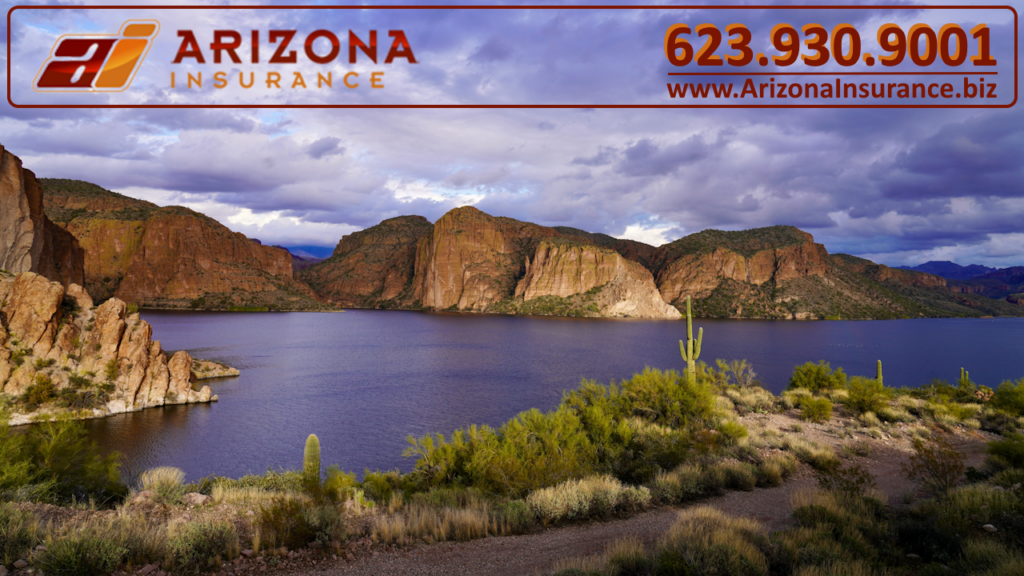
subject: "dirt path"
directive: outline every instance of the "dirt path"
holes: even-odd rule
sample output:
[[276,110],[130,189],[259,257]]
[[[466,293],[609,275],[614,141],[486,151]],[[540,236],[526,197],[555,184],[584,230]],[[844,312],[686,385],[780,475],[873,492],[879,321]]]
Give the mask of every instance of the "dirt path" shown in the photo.
[[[463,543],[445,543],[362,558],[350,563],[338,563],[318,571],[306,569],[288,575],[353,576],[468,576],[472,575],[517,576],[548,573],[555,562],[563,558],[601,553],[609,543],[624,537],[636,537],[649,544],[653,543],[674,523],[680,508],[669,507],[658,509],[626,519],[550,529],[536,534],[505,537],[494,537]],[[774,530],[785,528],[791,520],[790,499],[795,492],[817,486],[813,475],[805,465],[799,474],[780,487],[733,493],[700,502],[714,506],[730,514],[755,518]],[[893,502],[911,487],[902,475],[901,466],[907,456],[905,443],[872,442],[873,448],[868,456],[848,458],[863,465],[875,476],[879,487]],[[970,466],[978,466],[983,460],[986,437],[979,436],[960,444]]]

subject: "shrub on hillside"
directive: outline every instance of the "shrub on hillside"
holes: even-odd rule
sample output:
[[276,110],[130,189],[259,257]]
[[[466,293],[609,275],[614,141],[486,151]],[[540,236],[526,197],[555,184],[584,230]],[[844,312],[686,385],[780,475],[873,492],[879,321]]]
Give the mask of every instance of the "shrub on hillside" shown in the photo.
[[181,470],[173,467],[158,467],[144,471],[140,477],[141,489],[153,492],[156,501],[170,505],[179,504],[186,493],[186,489],[183,483],[186,474]]
[[937,434],[927,440],[915,438],[913,442],[914,452],[903,466],[903,470],[908,479],[918,482],[926,492],[938,495],[945,494],[957,485],[962,478],[966,469],[964,462],[964,456],[952,443],[948,437],[942,434]]
[[801,417],[812,422],[822,423],[830,420],[832,416],[833,405],[827,398],[809,397],[803,397],[800,402],[801,408]]
[[789,389],[804,389],[814,392],[820,392],[828,390],[845,388],[847,384],[847,376],[840,367],[833,371],[829,363],[823,360],[816,363],[808,362],[795,368],[789,382]]
[[0,565],[9,566],[19,559],[25,558],[39,542],[40,538],[38,524],[28,513],[18,510],[8,504],[0,504]]
[[1002,439],[988,443],[988,451],[991,461],[1000,468],[1013,468],[1024,469],[1024,435],[1020,434],[1011,434]]
[[1024,377],[1015,382],[1007,380],[1001,383],[996,390],[990,404],[995,407],[1017,416],[1024,416]]
[[860,413],[873,412],[877,413],[886,406],[888,396],[882,382],[877,380],[856,376],[849,380],[848,387],[848,397],[842,402],[848,407]]
[[233,526],[225,521],[202,521],[188,524],[168,542],[170,553],[176,572],[188,574],[198,573],[216,567],[223,561],[232,559],[237,555],[239,548],[238,538]]

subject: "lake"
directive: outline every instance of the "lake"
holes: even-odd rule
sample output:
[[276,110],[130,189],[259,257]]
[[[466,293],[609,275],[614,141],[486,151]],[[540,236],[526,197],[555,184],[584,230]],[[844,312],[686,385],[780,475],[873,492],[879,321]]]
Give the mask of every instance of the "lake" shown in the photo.
[[[206,381],[221,400],[212,404],[158,408],[86,422],[91,434],[104,449],[122,451],[129,472],[160,465],[179,466],[191,480],[211,473],[233,477],[279,467],[300,468],[305,437],[314,432],[321,440],[324,464],[338,464],[347,471],[412,469],[413,459],[401,457],[408,436],[450,431],[474,423],[496,426],[529,407],[550,410],[584,378],[605,382],[629,377],[646,366],[682,370],[677,340],[685,338],[686,322],[522,317],[355,310],[342,313],[220,313],[143,311],[165,350],[187,349],[193,356],[224,362],[242,371],[238,378]],[[938,377],[955,382],[962,365],[976,382],[994,387],[1003,380],[1024,377],[1024,318],[1005,319],[924,319],[885,321],[754,321],[698,320],[693,324],[705,328],[701,360],[746,358],[768,390],[781,392],[796,364],[824,359],[849,373],[874,376],[876,360],[882,359],[887,386],[918,386]]]

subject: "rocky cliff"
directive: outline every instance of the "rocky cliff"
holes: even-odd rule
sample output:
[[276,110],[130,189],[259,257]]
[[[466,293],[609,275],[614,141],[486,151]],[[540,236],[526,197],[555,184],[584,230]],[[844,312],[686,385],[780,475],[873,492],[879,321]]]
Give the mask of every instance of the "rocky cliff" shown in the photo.
[[94,417],[139,410],[152,406],[208,402],[215,399],[208,385],[196,390],[192,359],[187,352],[179,351],[169,357],[152,338],[152,327],[121,300],[112,297],[97,308],[88,293],[75,283],[67,287],[31,272],[16,275],[4,274],[0,281],[0,392],[15,399],[13,425],[68,412],[77,417]]
[[111,192],[89,183],[74,180],[40,179],[46,190],[46,210],[52,219],[76,237],[85,251],[85,288],[99,300],[114,296],[125,301],[151,307],[207,309],[244,309],[313,310],[323,308],[310,288],[293,278],[291,255],[284,249],[262,245],[228,229],[211,218],[183,207],[164,207]]
[[491,305],[511,295],[525,264],[526,257],[532,253],[540,239],[559,236],[556,230],[507,218],[490,216],[473,207],[460,207],[449,212],[435,222],[431,236],[420,239],[417,246],[413,287],[413,299],[425,308],[444,310],[484,311]]
[[680,306],[687,296],[693,297],[695,315],[710,317],[800,319],[837,318],[898,318],[930,316],[1024,315],[1019,306],[1006,300],[951,293],[944,279],[929,274],[892,268],[846,254],[832,255],[809,234],[788,225],[733,232],[709,230],[693,234],[656,249],[645,244],[565,227],[550,228],[486,214],[474,208],[464,207],[448,212],[432,226],[423,218],[410,216],[392,219],[342,239],[331,259],[299,273],[324,299],[346,307],[424,309],[496,313],[574,316],[680,317],[668,304]]
[[562,239],[547,239],[540,242],[531,260],[527,258],[525,274],[517,284],[514,296],[525,303],[545,297],[568,298],[580,295],[601,317],[655,318],[678,319],[681,313],[665,302],[656,288],[651,272],[638,263],[627,259],[614,250]]
[[345,236],[341,239],[329,259],[298,272],[297,277],[308,284],[326,301],[343,307],[370,308],[400,307],[411,300],[417,246],[420,240],[431,235],[434,228],[427,219],[420,216],[403,216],[386,220],[374,227]]
[[32,172],[23,168],[20,159],[13,155],[0,144],[0,269],[15,273],[32,271],[58,281],[65,286],[75,283],[84,284],[84,254],[75,237],[55,225],[44,213],[43,189]]

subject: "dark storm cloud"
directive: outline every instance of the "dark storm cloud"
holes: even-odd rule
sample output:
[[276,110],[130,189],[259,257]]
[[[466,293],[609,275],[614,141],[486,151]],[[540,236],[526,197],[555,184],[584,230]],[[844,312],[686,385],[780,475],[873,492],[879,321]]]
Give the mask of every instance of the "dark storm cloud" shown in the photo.
[[320,159],[327,156],[339,155],[344,154],[346,148],[339,146],[341,139],[336,137],[326,137],[316,140],[307,147],[307,152],[309,156],[315,159]]
[[625,148],[623,153],[624,159],[616,166],[616,171],[631,176],[657,176],[669,174],[688,164],[694,163],[707,157],[709,153],[708,147],[697,135],[683,141],[663,147],[659,147],[646,137]]
[[[664,241],[706,228],[737,229],[788,223],[811,231],[834,252],[911,255],[949,247],[1004,263],[1024,263],[1024,246],[1013,252],[1009,238],[1024,229],[1024,115],[1014,110],[499,110],[333,111],[177,110],[163,111],[14,110],[6,106],[0,112],[2,143],[31,162],[40,174],[91,179],[111,189],[134,187],[162,191],[184,202],[215,202],[226,215],[242,210],[297,219],[294,229],[307,225],[367,227],[392,216],[417,213],[434,220],[453,207],[470,203],[494,215],[621,235],[629,228],[658,229]],[[782,21],[778,10],[734,11],[678,9],[666,12],[449,10],[441,11],[370,10],[295,12],[287,26],[337,30],[406,29],[420,63],[403,69],[413,89],[402,97],[458,102],[647,102],[660,98],[666,72],[675,70],[661,54],[664,30],[674,22],[727,24],[739,18],[753,30]],[[842,20],[861,27],[878,15],[869,10],[793,11],[781,13],[795,27],[814,20],[829,28]],[[994,49],[1006,44],[1008,24],[993,24]],[[900,11],[901,22],[926,17],[926,11]],[[259,236],[270,243],[279,229],[267,226]],[[754,51],[768,49],[766,38],[757,38]],[[359,93],[356,102],[371,102],[374,95]],[[315,96],[326,101],[340,96],[332,93]],[[338,237],[325,237],[320,244],[333,245]]]

